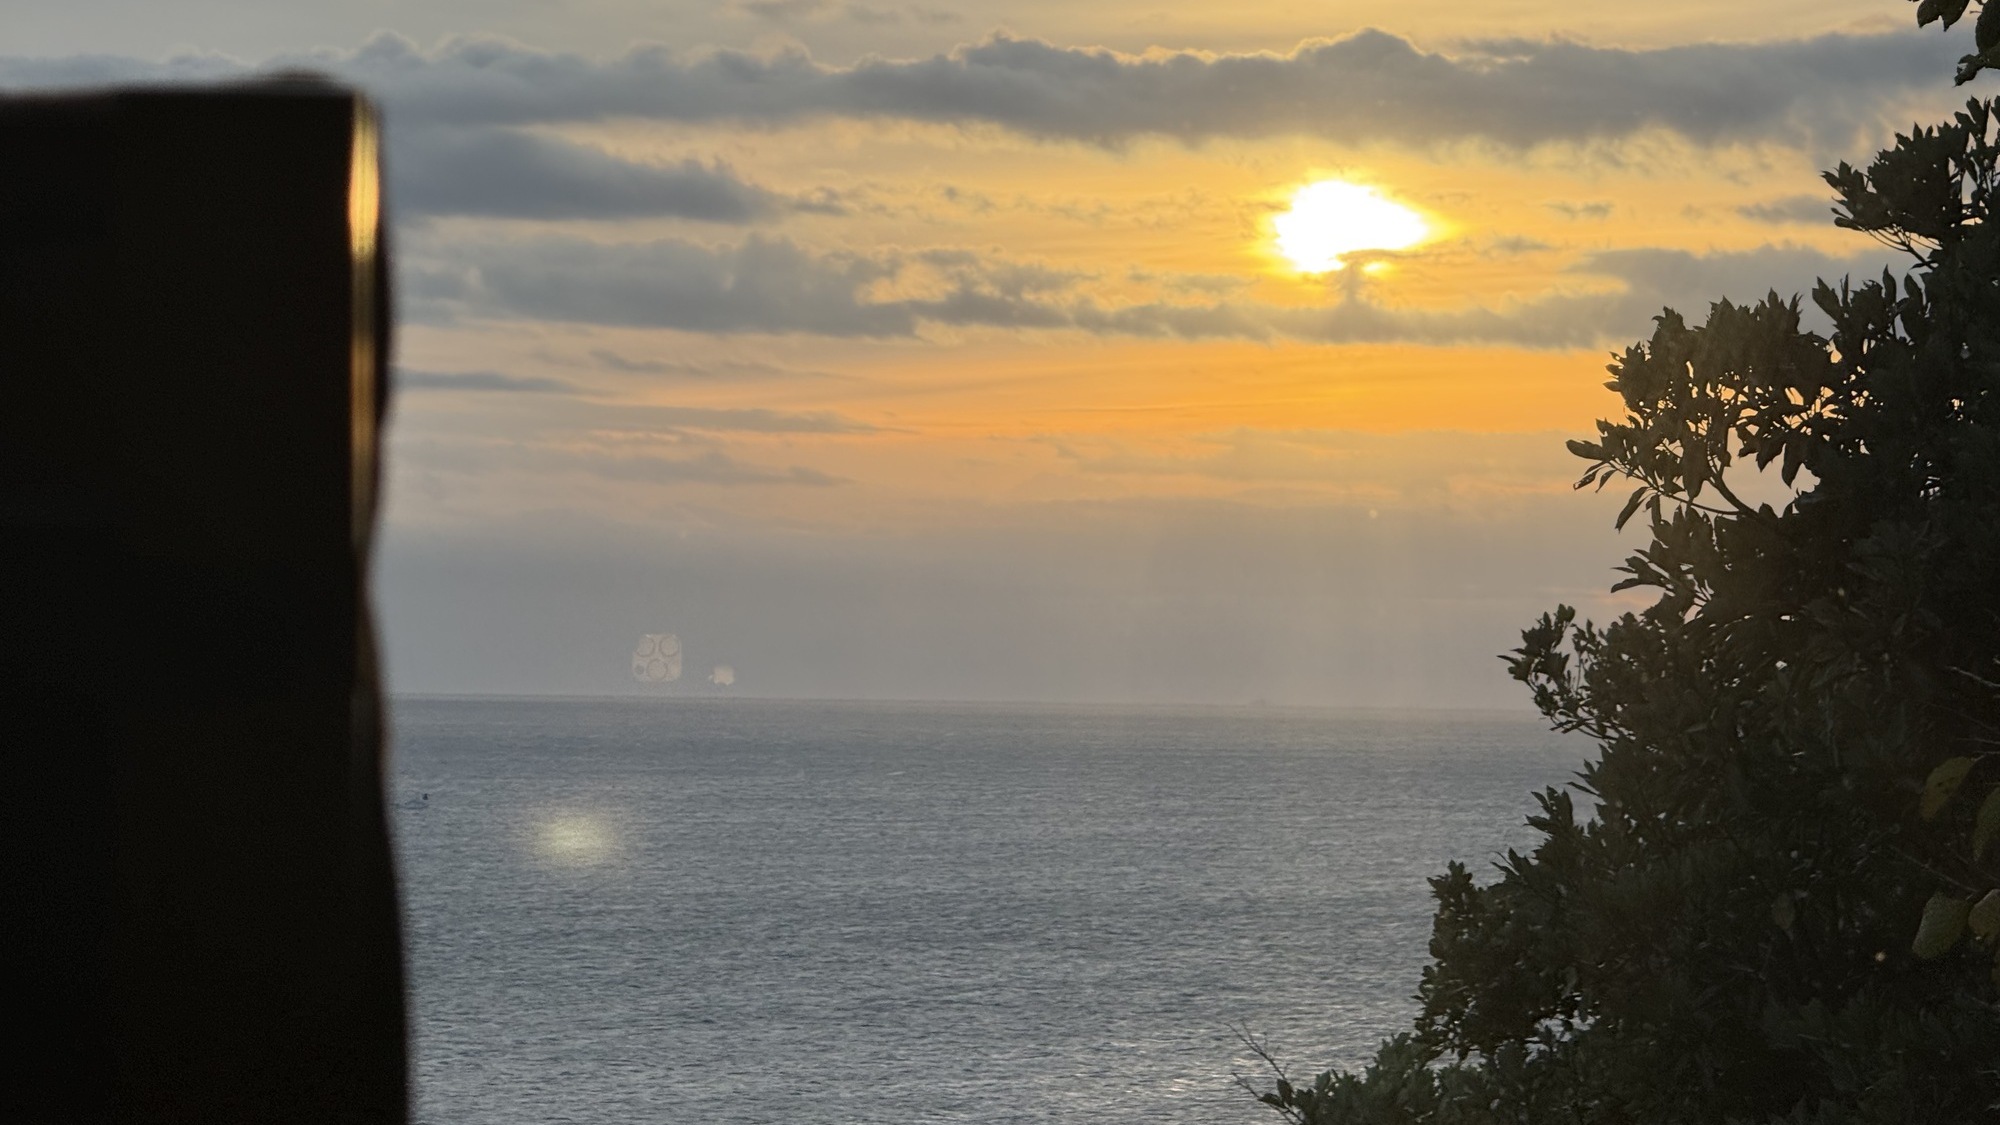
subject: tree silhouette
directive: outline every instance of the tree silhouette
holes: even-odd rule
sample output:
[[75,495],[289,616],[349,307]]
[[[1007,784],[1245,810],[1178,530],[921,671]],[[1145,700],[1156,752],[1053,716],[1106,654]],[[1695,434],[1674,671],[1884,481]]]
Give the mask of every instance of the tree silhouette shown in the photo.
[[[1961,57],[1955,80],[1960,84],[1967,82],[1985,69],[2000,66],[2000,7],[1981,0],[1974,23],[1975,53]],[[1911,0],[1919,5],[1917,15],[1919,27],[1937,23],[1947,31],[1966,17],[1973,0]]]
[[[1805,329],[1799,298],[1714,304],[1698,327],[1671,310],[1609,366],[1625,415],[1569,448],[1589,464],[1578,487],[1633,486],[1617,524],[1644,516],[1651,541],[1626,561],[1618,587],[1655,590],[1652,606],[1597,628],[1563,606],[1526,631],[1509,665],[1556,728],[1588,734],[1602,749],[1571,787],[1539,793],[1534,850],[1509,854],[1486,886],[1458,863],[1431,882],[1438,905],[1415,1029],[1384,1044],[1367,1070],[1277,1083],[1261,1099],[1300,1123],[1923,1123],[2000,1120],[2000,319],[2000,149],[1993,103],[1973,101],[1949,123],[1901,136],[1864,171],[1844,165],[1825,175],[1840,204],[1839,222],[1910,254],[1908,274],[1814,288],[1831,336]],[[1798,491],[1781,509],[1747,500],[1738,485],[1754,470],[1772,471]],[[1925,0],[1919,20],[1957,21],[1968,4]],[[1996,35],[1998,5],[1979,13],[1982,52]]]

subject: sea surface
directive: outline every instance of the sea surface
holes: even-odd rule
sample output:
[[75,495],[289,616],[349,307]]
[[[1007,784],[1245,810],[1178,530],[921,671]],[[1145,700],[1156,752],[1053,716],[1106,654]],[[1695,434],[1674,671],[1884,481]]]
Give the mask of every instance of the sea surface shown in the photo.
[[418,1118],[429,1125],[1017,1122],[1173,1123],[1277,1122],[1232,1082],[1237,1071],[1267,1083],[1236,1029],[1264,1039],[1295,1077],[1364,1060],[1379,1038],[1407,1028],[1429,932],[1428,878],[1456,857],[1484,872],[1506,847],[1528,844],[1529,790],[1569,780],[1589,748],[1516,714],[788,702],[701,698],[520,700],[401,698],[393,706],[392,802],[407,918]]

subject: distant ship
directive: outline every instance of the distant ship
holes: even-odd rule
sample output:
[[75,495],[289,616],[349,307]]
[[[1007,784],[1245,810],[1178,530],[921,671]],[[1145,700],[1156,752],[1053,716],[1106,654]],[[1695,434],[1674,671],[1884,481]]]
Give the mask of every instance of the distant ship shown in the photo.
[[670,634],[646,634],[641,637],[632,655],[632,675],[635,680],[644,683],[663,683],[678,680],[682,673],[682,646],[677,636]]
[[712,684],[725,687],[733,685],[736,679],[736,673],[731,665],[724,664],[715,666],[709,678]]

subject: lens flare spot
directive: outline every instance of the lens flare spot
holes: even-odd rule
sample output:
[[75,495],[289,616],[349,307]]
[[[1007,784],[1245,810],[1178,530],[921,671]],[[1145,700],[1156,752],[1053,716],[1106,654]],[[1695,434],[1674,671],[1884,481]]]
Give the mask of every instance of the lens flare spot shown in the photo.
[[586,865],[598,862],[610,855],[614,841],[608,827],[596,816],[570,814],[551,817],[541,822],[536,828],[535,839],[537,853],[550,861],[568,865]]
[[1363,253],[1404,250],[1422,241],[1430,231],[1420,214],[1384,197],[1372,188],[1339,180],[1325,180],[1303,186],[1294,194],[1290,209],[1272,220],[1277,251],[1303,273],[1321,273],[1345,268],[1347,257]]

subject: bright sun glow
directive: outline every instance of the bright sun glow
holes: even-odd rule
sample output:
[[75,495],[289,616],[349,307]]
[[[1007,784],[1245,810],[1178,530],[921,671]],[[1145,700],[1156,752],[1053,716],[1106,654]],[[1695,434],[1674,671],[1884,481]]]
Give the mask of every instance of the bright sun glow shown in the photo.
[[1404,249],[1422,241],[1429,229],[1418,213],[1382,197],[1374,189],[1334,179],[1307,184],[1294,195],[1290,210],[1273,219],[1277,250],[1304,273],[1320,273],[1344,268],[1346,256],[1366,251],[1392,251]]

